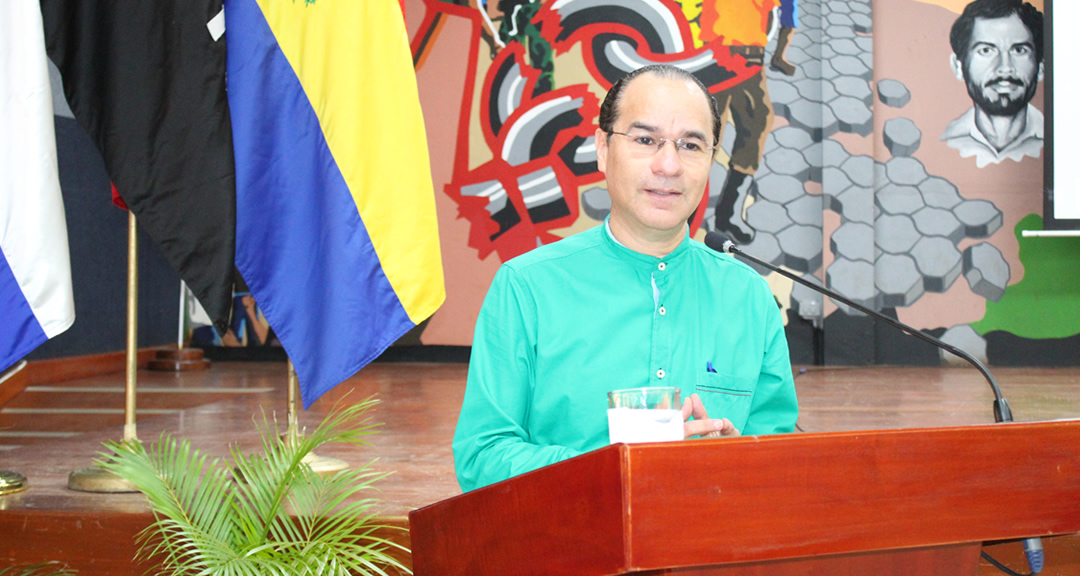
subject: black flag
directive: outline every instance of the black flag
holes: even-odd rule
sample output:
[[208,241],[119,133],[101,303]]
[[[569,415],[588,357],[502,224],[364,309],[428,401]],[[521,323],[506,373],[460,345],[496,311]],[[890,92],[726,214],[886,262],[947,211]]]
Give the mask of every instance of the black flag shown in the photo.
[[201,302],[221,334],[225,332],[231,307],[235,238],[235,174],[231,128],[225,88],[226,50],[222,0],[41,0],[48,56],[61,71],[66,98],[77,120],[88,131],[102,153],[109,176],[138,221]]

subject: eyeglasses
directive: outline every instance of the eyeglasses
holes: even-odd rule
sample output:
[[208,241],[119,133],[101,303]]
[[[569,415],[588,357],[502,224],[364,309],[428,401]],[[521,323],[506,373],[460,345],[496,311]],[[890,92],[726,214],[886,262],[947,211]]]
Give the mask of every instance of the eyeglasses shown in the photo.
[[660,138],[644,132],[634,133],[625,133],[611,131],[607,133],[628,137],[630,144],[630,150],[643,155],[652,155],[660,151],[667,142],[672,142],[680,158],[685,162],[703,162],[710,159],[715,148],[707,145],[700,138],[690,137],[675,139]]

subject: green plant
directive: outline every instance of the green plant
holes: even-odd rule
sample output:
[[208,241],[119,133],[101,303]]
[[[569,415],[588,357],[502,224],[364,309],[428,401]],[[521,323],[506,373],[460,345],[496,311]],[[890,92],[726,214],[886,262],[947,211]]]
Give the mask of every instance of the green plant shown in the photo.
[[344,470],[326,478],[316,475],[302,459],[325,443],[369,444],[363,438],[375,431],[364,413],[378,401],[371,397],[361,403],[335,408],[312,433],[291,438],[282,435],[275,420],[272,424],[263,413],[261,427],[263,454],[246,456],[236,445],[230,449],[232,473],[243,481],[233,481],[224,458],[211,460],[185,440],[163,434],[156,443],[146,446],[136,441],[106,442],[112,452],[99,463],[130,481],[145,494],[156,521],[139,535],[139,559],[161,558],[164,575],[307,575],[384,574],[387,567],[409,572],[387,552],[393,548],[407,552],[406,548],[375,535],[376,530],[395,528],[377,525],[370,510],[376,499],[357,497],[385,475],[370,470],[370,463],[360,468]]

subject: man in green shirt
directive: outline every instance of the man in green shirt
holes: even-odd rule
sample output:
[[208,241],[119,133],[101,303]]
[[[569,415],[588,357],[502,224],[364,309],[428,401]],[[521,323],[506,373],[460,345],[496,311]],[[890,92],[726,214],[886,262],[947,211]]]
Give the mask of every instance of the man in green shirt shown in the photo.
[[505,262],[496,274],[477,321],[465,397],[453,443],[456,471],[462,490],[472,490],[607,445],[607,391],[646,386],[676,386],[682,390],[685,437],[792,432],[798,412],[786,340],[779,311],[765,281],[754,270],[689,238],[687,220],[700,202],[707,183],[720,128],[719,110],[705,87],[691,75],[672,66],[658,65],[632,72],[613,86],[602,106],[595,139],[599,169],[604,173],[613,205],[605,224]]

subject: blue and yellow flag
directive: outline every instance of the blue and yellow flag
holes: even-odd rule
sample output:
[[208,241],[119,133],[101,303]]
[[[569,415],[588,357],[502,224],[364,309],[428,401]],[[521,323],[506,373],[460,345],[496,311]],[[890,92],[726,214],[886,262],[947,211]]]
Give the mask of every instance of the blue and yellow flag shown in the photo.
[[396,0],[229,0],[225,3],[228,51],[228,95],[233,124],[237,180],[237,266],[297,370],[305,408],[330,389],[359,370],[411,328],[431,315],[445,299],[434,196],[425,131],[401,6]]

